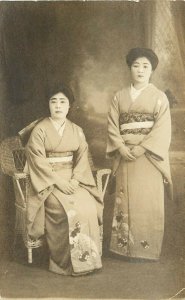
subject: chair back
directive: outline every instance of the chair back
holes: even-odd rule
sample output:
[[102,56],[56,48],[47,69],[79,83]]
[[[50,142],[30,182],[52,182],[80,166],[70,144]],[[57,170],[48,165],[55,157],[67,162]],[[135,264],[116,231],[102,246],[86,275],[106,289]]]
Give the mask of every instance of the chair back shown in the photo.
[[[25,149],[22,145],[22,140],[21,142],[20,136],[12,136],[14,137],[5,138],[0,145],[0,166],[3,173],[7,175],[15,177],[15,174],[22,173],[24,172],[24,169],[26,161]],[[88,157],[91,169],[95,175],[97,187],[100,193],[103,202],[103,200],[106,188],[108,183],[109,177],[111,172],[110,169],[98,169],[94,167],[92,155],[90,151],[88,151]]]
[[23,147],[19,136],[13,136],[15,137],[11,137],[7,138],[1,142],[0,147],[0,166],[3,173],[7,175],[12,176],[16,173],[23,172],[26,160],[25,152]]

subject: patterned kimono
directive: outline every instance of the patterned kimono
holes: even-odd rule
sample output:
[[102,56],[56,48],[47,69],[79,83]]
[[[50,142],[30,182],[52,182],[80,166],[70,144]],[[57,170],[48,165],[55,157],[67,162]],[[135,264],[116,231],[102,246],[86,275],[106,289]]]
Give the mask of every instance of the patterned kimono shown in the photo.
[[[50,253],[50,262],[49,269],[55,273],[75,276],[91,272],[102,267],[101,258],[101,251],[99,225],[102,217],[102,204],[100,200],[88,161],[88,147],[82,129],[67,119],[62,137],[60,136],[49,118],[45,118],[36,125],[33,130],[26,146],[26,153],[28,169],[31,181],[28,203],[28,234],[33,238],[37,238],[41,236],[45,233]],[[76,192],[70,195],[65,194],[57,188],[55,184],[59,178],[69,180],[73,178],[79,181],[79,186]]]
[[[122,90],[117,93],[112,102],[108,116],[108,135],[107,156],[113,158],[113,172],[116,177],[116,190],[110,247],[111,251],[123,256],[143,258],[155,260],[159,258],[162,244],[164,228],[164,184],[171,195],[171,179],[168,154],[171,136],[171,122],[169,108],[169,104],[165,94],[156,88],[153,84],[149,84],[133,102],[131,98],[129,87]],[[136,145],[140,145],[146,149],[145,153],[134,161],[126,161],[120,155],[118,149],[124,144],[131,148]]]

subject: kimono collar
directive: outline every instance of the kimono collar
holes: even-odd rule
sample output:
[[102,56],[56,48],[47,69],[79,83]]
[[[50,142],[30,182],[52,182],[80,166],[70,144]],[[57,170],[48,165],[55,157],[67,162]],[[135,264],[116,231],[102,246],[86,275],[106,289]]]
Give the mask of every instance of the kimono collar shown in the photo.
[[49,118],[50,120],[53,125],[57,131],[60,136],[64,135],[63,134],[66,123],[66,119],[62,125],[59,124],[50,117]]
[[135,89],[132,83],[130,89],[130,94],[133,102],[134,102],[136,98],[140,95],[143,90],[147,88],[150,84],[148,84],[142,88],[140,89]]

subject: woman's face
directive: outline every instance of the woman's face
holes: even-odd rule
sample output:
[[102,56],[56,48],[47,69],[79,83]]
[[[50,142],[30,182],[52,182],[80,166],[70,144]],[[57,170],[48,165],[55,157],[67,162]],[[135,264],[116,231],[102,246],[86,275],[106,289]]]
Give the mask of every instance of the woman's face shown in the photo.
[[150,77],[152,73],[152,66],[149,60],[145,57],[142,57],[138,58],[132,63],[131,68],[131,74],[133,82],[134,83],[147,84],[149,81]]
[[68,113],[70,105],[69,106],[69,101],[67,97],[61,92],[59,92],[51,97],[49,101],[49,106],[51,117],[54,120],[64,120],[66,117]]

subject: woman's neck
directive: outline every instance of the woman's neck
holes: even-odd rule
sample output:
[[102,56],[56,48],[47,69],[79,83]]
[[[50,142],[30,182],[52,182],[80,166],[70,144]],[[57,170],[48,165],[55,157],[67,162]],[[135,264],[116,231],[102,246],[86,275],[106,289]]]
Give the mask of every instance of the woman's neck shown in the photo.
[[143,83],[133,82],[132,84],[134,88],[138,90],[144,88],[148,86],[149,82],[145,83],[147,82]]
[[67,118],[60,119],[56,119],[51,117],[51,119],[59,125],[61,126],[65,123],[66,119]]

